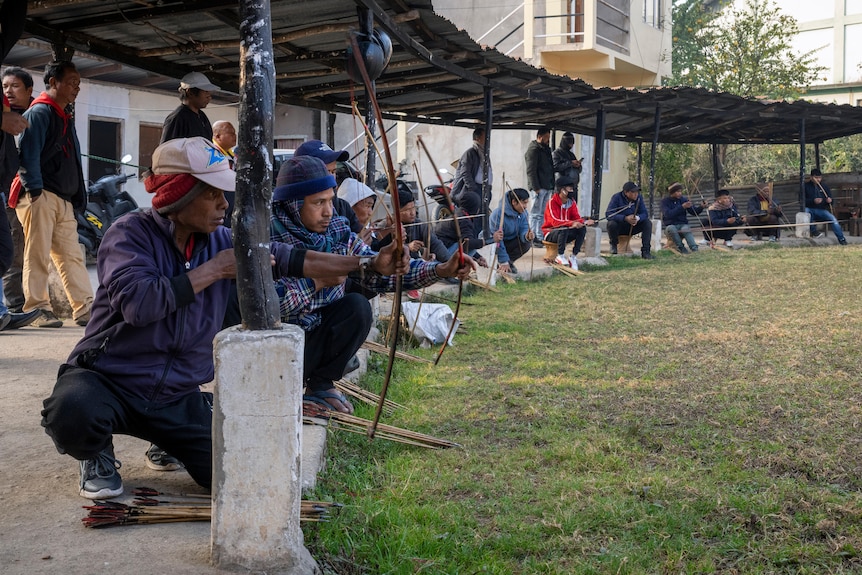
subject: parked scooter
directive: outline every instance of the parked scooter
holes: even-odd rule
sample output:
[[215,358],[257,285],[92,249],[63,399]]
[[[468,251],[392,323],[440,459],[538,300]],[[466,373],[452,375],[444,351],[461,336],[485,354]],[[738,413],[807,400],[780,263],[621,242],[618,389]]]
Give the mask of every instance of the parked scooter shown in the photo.
[[88,260],[95,260],[102,238],[109,227],[120,217],[125,214],[139,209],[137,203],[129,193],[121,188],[132,175],[122,173],[122,165],[131,161],[131,155],[126,155],[121,159],[117,174],[103,176],[94,183],[88,183],[87,194],[87,204],[84,214],[76,214],[79,242],[85,247]]
[[441,168],[440,173],[445,176],[449,176],[449,178],[443,182],[443,186],[439,183],[433,184],[426,186],[424,190],[425,194],[437,203],[434,213],[434,220],[437,221],[453,216],[452,215],[446,195],[451,194],[454,181],[450,173],[445,168]]

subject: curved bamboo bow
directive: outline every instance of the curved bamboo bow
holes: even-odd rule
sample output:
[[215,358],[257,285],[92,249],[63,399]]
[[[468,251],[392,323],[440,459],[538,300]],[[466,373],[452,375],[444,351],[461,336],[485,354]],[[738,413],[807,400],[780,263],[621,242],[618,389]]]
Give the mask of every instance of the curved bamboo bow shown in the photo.
[[[387,135],[383,125],[383,117],[377,100],[373,83],[369,76],[357,42],[355,36],[351,34],[350,39],[353,54],[359,71],[362,77],[368,99],[374,111],[381,134],[382,145],[386,156],[386,173],[389,187],[393,219],[395,224],[393,257],[400,261],[403,253],[403,242],[402,225],[396,178]],[[397,274],[392,312],[393,323],[392,332],[392,337],[385,376],[374,418],[368,430],[368,437],[373,440],[382,411],[391,378],[395,358],[400,322],[398,318],[400,314],[403,284],[403,277]]]
[[[460,225],[449,191],[445,184],[435,163],[423,141],[421,136],[417,136],[417,142],[431,164],[432,168],[437,176],[441,189],[441,194],[446,198],[448,207],[452,215],[456,233],[456,238],[458,249],[458,254],[460,266],[463,267],[465,262]],[[455,313],[449,331],[446,336],[435,359],[434,364],[436,367],[448,344],[448,342],[455,328],[461,304],[463,291],[463,281],[459,280],[459,287]]]

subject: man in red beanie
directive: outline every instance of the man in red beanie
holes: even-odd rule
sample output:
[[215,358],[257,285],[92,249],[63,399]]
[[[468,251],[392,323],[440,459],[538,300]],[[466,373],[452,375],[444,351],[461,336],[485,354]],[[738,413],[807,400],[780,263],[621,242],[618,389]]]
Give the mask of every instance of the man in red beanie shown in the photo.
[[[154,151],[152,172],[144,183],[153,196],[153,209],[127,214],[110,227],[101,245],[97,265],[99,284],[85,334],[60,370],[52,395],[44,401],[42,424],[60,452],[80,460],[80,495],[92,499],[115,497],[124,491],[111,441],[114,433],[130,435],[155,443],[180,461],[199,485],[211,487],[211,396],[201,393],[199,386],[214,379],[212,338],[219,332],[236,267],[230,231],[222,225],[227,205],[223,191],[235,189],[235,174],[226,158],[208,139],[197,138],[169,140]],[[361,258],[315,253],[276,242],[270,245],[278,276],[340,277],[360,270]],[[386,274],[405,271],[407,261],[393,262],[391,251],[364,263],[363,268]]]

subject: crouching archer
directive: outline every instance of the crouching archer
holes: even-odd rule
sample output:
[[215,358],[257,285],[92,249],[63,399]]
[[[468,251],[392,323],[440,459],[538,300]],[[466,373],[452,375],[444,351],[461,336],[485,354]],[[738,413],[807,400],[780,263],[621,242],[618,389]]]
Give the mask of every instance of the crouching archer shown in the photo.
[[[352,412],[352,407],[344,395],[337,391],[333,382],[342,377],[348,363],[366,338],[372,324],[372,312],[368,301],[363,295],[345,292],[346,275],[334,275],[324,278],[281,278],[277,283],[282,320],[300,326],[306,333],[303,376],[306,389],[305,399],[345,412]],[[321,160],[312,156],[298,156],[284,163],[279,171],[273,196],[271,223],[271,240],[315,252],[360,256],[364,262],[377,254],[350,230],[346,219],[334,214],[332,203],[336,182]],[[468,256],[463,264],[455,257],[444,263],[410,259],[409,269],[403,279],[404,290],[421,288],[445,277],[467,278],[476,265]],[[366,266],[359,280],[365,288],[379,292],[394,290],[397,278],[393,275],[381,275]]]

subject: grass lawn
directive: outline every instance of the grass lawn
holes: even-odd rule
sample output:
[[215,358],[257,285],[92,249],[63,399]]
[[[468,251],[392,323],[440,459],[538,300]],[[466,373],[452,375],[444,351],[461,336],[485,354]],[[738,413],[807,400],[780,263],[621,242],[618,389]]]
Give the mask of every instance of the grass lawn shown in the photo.
[[[383,422],[457,441],[464,449],[432,451],[335,431],[329,443],[328,467],[314,496],[346,504],[331,523],[304,526],[307,545],[326,572],[344,574],[409,574],[862,573],[862,413],[858,375],[862,370],[862,294],[859,283],[862,247],[762,248],[682,256],[661,252],[654,262],[622,257],[577,279],[560,276],[500,287],[500,293],[475,293],[460,313],[468,333],[459,334],[437,367],[397,362],[388,397],[407,406]],[[384,365],[381,359],[368,372],[362,385],[379,390]],[[374,409],[359,406],[357,414],[371,419]],[[413,351],[432,358],[430,349]]]

